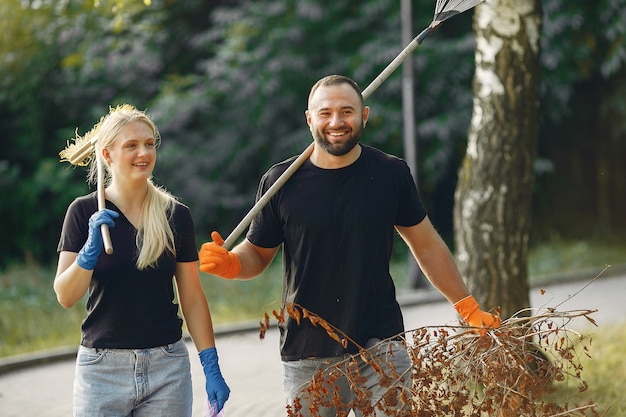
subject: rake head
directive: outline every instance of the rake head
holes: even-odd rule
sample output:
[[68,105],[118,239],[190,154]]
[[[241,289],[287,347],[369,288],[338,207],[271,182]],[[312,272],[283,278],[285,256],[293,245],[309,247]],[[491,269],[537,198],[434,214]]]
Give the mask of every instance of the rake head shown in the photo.
[[451,17],[464,12],[464,11],[468,10],[485,1],[486,0],[437,0],[434,15],[432,26],[436,26]]

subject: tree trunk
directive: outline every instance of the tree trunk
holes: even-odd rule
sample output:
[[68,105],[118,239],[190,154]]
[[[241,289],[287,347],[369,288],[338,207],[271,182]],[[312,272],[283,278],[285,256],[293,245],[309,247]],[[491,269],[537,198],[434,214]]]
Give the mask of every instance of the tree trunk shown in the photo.
[[477,7],[474,18],[474,28],[476,36],[476,70],[474,78],[474,104],[466,154],[460,170],[455,196],[454,219],[457,262],[469,288],[484,309],[500,305],[503,318],[529,306],[529,292],[527,263],[534,176],[533,166],[537,151],[539,115],[539,40],[541,21],[540,0],[490,0]]

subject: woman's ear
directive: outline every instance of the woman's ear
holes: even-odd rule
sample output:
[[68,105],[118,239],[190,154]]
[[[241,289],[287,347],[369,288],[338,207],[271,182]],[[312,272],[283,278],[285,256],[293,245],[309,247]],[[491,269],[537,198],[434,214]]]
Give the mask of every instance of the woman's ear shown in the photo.
[[109,149],[103,148],[102,151],[102,155],[105,161],[110,165],[111,161],[110,154],[108,150]]

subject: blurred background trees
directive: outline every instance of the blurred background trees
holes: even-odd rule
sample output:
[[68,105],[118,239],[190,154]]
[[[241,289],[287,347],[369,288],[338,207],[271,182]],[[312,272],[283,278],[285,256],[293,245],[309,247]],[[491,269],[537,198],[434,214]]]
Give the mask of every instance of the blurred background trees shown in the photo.
[[[271,165],[303,150],[311,141],[304,117],[308,89],[318,78],[331,73],[348,74],[365,88],[401,49],[400,2],[377,0],[325,2],[317,0],[232,0],[228,1],[136,0],[3,0],[0,4],[0,223],[0,266],[15,262],[55,263],[56,246],[65,209],[72,199],[88,191],[83,170],[58,163],[58,153],[76,130],[84,134],[112,105],[129,102],[153,115],[163,138],[154,178],[191,207],[197,226],[199,244],[216,228],[226,236],[253,205],[258,179]],[[541,41],[539,147],[536,159],[531,241],[540,241],[556,236],[578,238],[616,235],[626,230],[626,169],[622,161],[626,152],[626,65],[626,0],[544,0]],[[452,246],[452,211],[459,166],[464,156],[472,110],[475,41],[470,11],[447,22],[420,47],[412,58],[415,71],[415,110],[420,190],[435,225]],[[363,141],[402,157],[401,71],[397,71],[369,99],[372,115]],[[415,35],[431,21],[434,2],[413,2],[413,18]]]

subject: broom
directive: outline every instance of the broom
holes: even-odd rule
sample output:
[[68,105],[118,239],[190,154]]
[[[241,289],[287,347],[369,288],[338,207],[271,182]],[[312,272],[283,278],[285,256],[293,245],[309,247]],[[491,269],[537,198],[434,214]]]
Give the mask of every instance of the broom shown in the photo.
[[[367,100],[371,95],[401,64],[424,40],[428,36],[442,23],[451,17],[461,13],[474,7],[486,0],[437,0],[435,7],[434,16],[432,22],[403,49],[394,59],[370,84],[362,93],[363,99]],[[222,246],[227,249],[230,249],[234,243],[273,196],[312,154],[314,147],[314,143],[311,143],[284,172],[259,200],[225,240]]]
[[[98,210],[105,209],[104,176],[101,158],[95,154],[95,144],[97,143],[98,137],[92,134],[93,130],[82,137],[77,135],[73,143],[68,143],[65,149],[59,153],[62,162],[68,162],[75,166],[87,166],[95,156],[97,167],[97,190]],[[109,255],[113,253],[113,248],[110,236],[108,224],[101,224],[101,230],[105,251]]]

